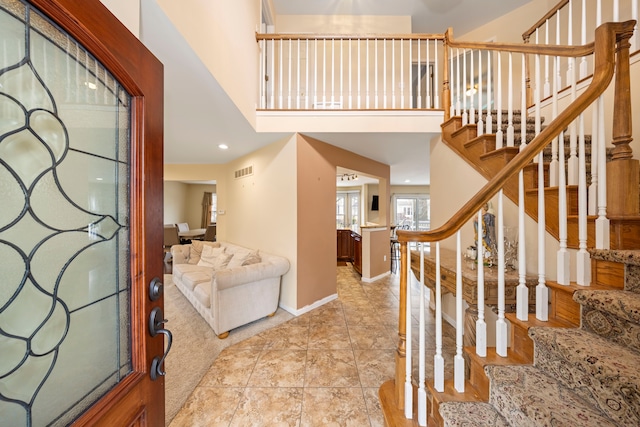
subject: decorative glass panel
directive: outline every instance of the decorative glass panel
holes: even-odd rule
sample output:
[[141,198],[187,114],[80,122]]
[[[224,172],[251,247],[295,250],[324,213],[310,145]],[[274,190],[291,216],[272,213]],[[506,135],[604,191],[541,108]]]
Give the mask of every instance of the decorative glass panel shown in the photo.
[[0,425],[15,426],[67,425],[131,372],[129,233],[129,173],[130,97],[104,67],[73,39],[22,0],[0,0],[0,192],[3,198],[0,213],[0,339]]

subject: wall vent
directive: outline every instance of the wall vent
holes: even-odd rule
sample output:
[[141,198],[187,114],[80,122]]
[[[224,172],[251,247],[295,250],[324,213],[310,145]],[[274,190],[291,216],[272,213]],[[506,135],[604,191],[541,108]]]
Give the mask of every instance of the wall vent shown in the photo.
[[253,175],[253,167],[254,166],[250,165],[248,166],[243,168],[235,171],[234,174],[235,179],[238,179]]

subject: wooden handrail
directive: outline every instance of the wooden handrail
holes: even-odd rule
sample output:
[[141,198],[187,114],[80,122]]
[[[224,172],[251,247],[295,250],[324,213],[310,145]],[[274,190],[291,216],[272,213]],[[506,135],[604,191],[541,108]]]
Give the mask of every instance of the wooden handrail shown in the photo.
[[[486,202],[490,200],[504,185],[508,179],[514,176],[540,152],[555,137],[562,131],[605,91],[612,79],[615,67],[616,43],[627,42],[633,33],[635,21],[631,20],[621,23],[605,23],[596,29],[594,49],[594,72],[592,82],[584,92],[561,113],[494,177],[451,218],[443,225],[436,229],[428,231],[418,231],[398,230],[397,234],[399,242],[434,242],[443,240],[451,236],[474,216]],[[474,43],[476,45],[488,45],[493,48],[492,44]],[[540,45],[529,45],[535,47]]]
[[500,51],[516,53],[545,55],[567,57],[580,57],[589,55],[593,53],[595,48],[595,41],[584,45],[566,46],[519,43],[504,43],[482,42],[463,41],[453,40],[453,32],[450,27],[445,34],[446,42],[448,47],[484,50]]
[[569,0],[562,0],[551,9],[539,20],[531,27],[522,34],[523,39],[526,43],[531,35],[540,27],[545,24],[547,20],[556,14],[562,8],[569,3]]
[[294,34],[264,33],[256,33],[256,41],[265,40],[333,40],[337,39],[346,40],[383,40],[381,39],[391,40],[444,40],[445,35],[441,33],[428,34],[428,33],[394,34],[387,34],[383,33],[377,34],[325,34],[303,33]]

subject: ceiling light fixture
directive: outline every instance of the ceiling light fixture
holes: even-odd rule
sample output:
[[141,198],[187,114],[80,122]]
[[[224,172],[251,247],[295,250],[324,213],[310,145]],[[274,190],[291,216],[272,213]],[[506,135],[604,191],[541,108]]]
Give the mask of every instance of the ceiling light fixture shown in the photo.
[[219,144],[218,147],[219,149],[224,150],[228,149],[229,148],[228,145],[224,144]]
[[356,174],[352,173],[345,173],[343,174],[338,174],[337,177],[340,178],[340,181],[348,181],[357,180],[358,178],[358,176]]

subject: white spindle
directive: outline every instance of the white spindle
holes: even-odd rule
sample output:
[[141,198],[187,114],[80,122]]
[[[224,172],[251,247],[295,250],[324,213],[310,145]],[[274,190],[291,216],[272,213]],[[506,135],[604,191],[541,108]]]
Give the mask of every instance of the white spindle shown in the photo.
[[432,80],[430,65],[430,52],[429,41],[428,38],[425,42],[426,46],[425,65],[425,75],[427,76],[426,83],[426,101],[425,108],[432,108],[432,96],[430,84],[429,84]]
[[[309,53],[309,39],[306,40],[305,51],[305,105],[305,109],[309,109]],[[315,62],[314,65],[315,67]]]
[[558,139],[559,143],[559,160],[558,164],[559,168],[558,178],[558,209],[559,231],[559,249],[557,255],[557,283],[564,285],[570,285],[570,255],[567,248],[567,206],[565,168],[565,155],[564,132],[561,132]]
[[405,108],[405,97],[404,70],[404,39],[400,39],[400,72],[401,80],[400,85],[402,89],[403,87],[401,94],[401,100],[400,102],[401,108]]
[[545,238],[546,232],[544,187],[544,167],[543,154],[541,151],[538,156],[538,246],[538,284],[536,288],[536,319],[543,321],[548,321],[548,290],[546,286],[545,257]]
[[353,108],[353,93],[352,82],[353,78],[352,71],[352,64],[353,64],[352,60],[353,40],[349,38],[348,43],[349,48],[348,71],[348,108],[351,109]]
[[409,54],[409,58],[408,63],[409,64],[408,69],[409,77],[408,75],[409,89],[409,108],[413,108],[413,98],[414,100],[413,86],[412,81],[413,83],[413,77],[412,72],[413,74],[412,59],[412,41],[410,38],[408,41],[409,45],[409,49],[408,50]]
[[462,81],[463,85],[462,87],[462,91],[459,95],[462,99],[462,124],[463,126],[469,123],[467,107],[467,99],[466,92],[467,92],[464,88],[465,85],[467,85],[466,55],[466,49],[463,49],[463,74]]
[[[456,48],[456,101],[455,116],[461,116],[461,103],[460,96],[461,88],[460,65],[460,52],[459,48]],[[465,124],[463,121],[463,125]]]
[[358,59],[357,64],[358,79],[357,84],[358,91],[357,100],[357,108],[360,109],[361,107],[361,101],[362,97],[361,90],[361,42],[359,38],[357,41],[357,55]]
[[344,55],[343,47],[344,45],[344,40],[340,40],[340,95],[339,100],[340,104],[340,108],[344,108],[344,69],[343,71]]
[[365,55],[366,63],[365,67],[366,79],[366,86],[365,84],[366,90],[365,88],[366,92],[365,109],[369,109],[370,103],[370,94],[369,77],[370,73],[369,60],[369,39],[367,39],[366,42],[366,50]]
[[637,50],[638,42],[638,0],[632,0],[631,5],[632,3],[632,18],[635,22],[633,35],[631,38],[631,42],[630,52],[634,52]]
[[[549,61],[550,59],[548,55],[545,55],[545,80],[543,90],[543,97],[547,98],[551,95],[550,78],[550,68]],[[545,44],[549,45],[549,21],[548,18],[545,22]]]
[[596,3],[596,27],[602,24],[602,0],[597,0]]
[[491,56],[492,52],[488,50],[487,55],[487,112],[485,126],[485,133],[489,134],[493,133],[492,114],[491,116],[492,106],[492,96],[491,89],[492,91],[491,62]]
[[[417,82],[417,103],[416,108],[422,108],[421,81],[421,51],[420,38],[417,41],[417,67],[418,71]],[[428,65],[428,60],[426,62]],[[428,48],[428,43],[427,46]]]
[[387,65],[386,67],[387,61],[387,40],[384,40],[383,49],[383,61],[382,65],[383,69],[383,108],[386,109],[387,107]]
[[[558,185],[558,137],[555,137],[552,141],[552,159],[549,166],[549,186],[553,187]],[[553,87],[552,100],[552,119],[556,118],[558,114],[558,89],[559,91],[558,83],[556,79],[554,79]],[[559,57],[554,57],[554,70],[559,68]]]
[[[524,171],[520,170],[519,175],[518,210],[518,285],[516,289],[516,318],[522,321],[528,321],[528,311],[529,291],[526,285],[526,259],[525,216],[524,206],[525,202],[524,185]],[[524,149],[525,145],[521,143],[520,150]]]
[[287,108],[291,110],[291,104],[292,98],[291,100],[292,90],[292,41],[290,38],[288,41],[288,67],[287,98]]
[[613,3],[613,21],[615,22],[619,22],[619,0],[614,0]]
[[[581,44],[584,45],[586,44],[587,35],[587,31],[586,8],[587,10],[586,0],[582,0],[581,23]],[[587,63],[586,56],[582,56],[580,64],[579,75],[580,79],[586,78],[587,74]]]
[[440,94],[440,88],[438,76],[439,63],[438,60],[439,57],[438,52],[438,40],[434,40],[434,88],[436,88],[434,95],[434,108],[440,108],[440,100],[439,102]]
[[522,55],[521,60],[522,73],[521,84],[521,134],[520,151],[526,147],[527,143],[527,104],[527,94],[525,74],[526,64],[525,55]]
[[455,91],[453,90],[455,82],[454,79],[454,72],[453,74],[454,69],[453,62],[453,49],[449,48],[450,51],[449,56],[450,63],[449,68],[449,76],[450,98],[450,115],[451,117],[455,116]]
[[378,102],[379,100],[379,95],[378,72],[379,67],[378,52],[378,40],[377,37],[374,41],[374,108],[379,108]]
[[596,221],[596,248],[601,249],[610,249],[610,233],[609,235],[610,222],[606,215],[607,210],[606,169],[606,148],[604,122],[604,99],[602,95],[598,99],[597,103],[598,113],[598,139],[597,149],[599,154],[597,167],[599,179],[598,188],[598,217]]
[[[569,0],[567,7],[568,16],[567,17],[567,45],[573,45],[573,23],[572,4],[572,0]],[[575,59],[570,57],[568,60],[567,81],[567,84],[570,84],[571,81],[574,80],[573,67]]]
[[283,48],[284,40],[280,40],[279,47],[279,77],[278,100],[278,108],[283,108],[283,55]]
[[504,144],[502,126],[502,83],[501,56],[501,52],[496,52],[497,59],[496,70],[497,68],[496,77],[496,82],[495,84],[497,92],[495,97],[496,107],[496,149],[502,148]]
[[297,42],[297,74],[296,97],[296,108],[300,110],[301,102],[301,88],[300,84],[301,76],[301,68],[300,45],[300,39],[298,39]]
[[478,318],[476,321],[476,332],[475,336],[476,344],[476,353],[481,357],[486,357],[487,340],[486,333],[486,326],[484,308],[485,293],[484,278],[484,263],[483,228],[483,212],[480,208],[477,219],[477,267],[477,300]]
[[436,349],[434,357],[434,389],[439,392],[444,392],[444,359],[442,353],[443,342],[442,335],[442,297],[441,280],[440,257],[440,242],[436,242],[436,275],[435,279],[436,283],[435,296],[435,327]]
[[318,82],[317,84],[318,76],[318,64],[317,60],[318,46],[318,41],[316,38],[314,41],[314,96],[313,107],[317,109],[318,107]]
[[576,266],[577,270],[576,281],[578,285],[585,286],[590,285],[591,277],[591,273],[590,256],[587,250],[587,208],[586,161],[584,127],[584,114],[580,114],[578,119],[579,123],[579,171],[578,194],[578,218],[579,240],[579,249],[576,255]]
[[396,75],[395,71],[396,67],[396,63],[395,46],[396,42],[394,39],[392,42],[392,98],[392,108],[395,109],[396,107]]
[[[561,12],[559,9],[556,16],[556,45],[560,45],[560,34]],[[561,87],[562,89],[561,76],[560,60],[557,58],[557,66],[555,72],[555,82],[557,85],[559,91]]]
[[505,265],[504,242],[504,219],[503,196],[503,190],[500,190],[498,194],[497,242],[498,256],[498,318],[496,322],[496,352],[499,356],[506,357],[507,353],[508,332],[507,324],[505,320]]
[[506,143],[507,147],[514,147],[514,137],[513,114],[513,70],[512,53],[509,51],[508,60],[508,121]]
[[483,104],[483,99],[482,95],[483,89],[483,81],[482,74],[483,76],[482,63],[482,51],[479,49],[478,54],[478,108],[477,134],[479,136],[484,134]]
[[266,58],[266,46],[267,40],[261,40],[259,45],[261,54],[260,55],[260,70],[259,83],[260,105],[261,110],[266,108],[266,74],[267,72],[265,68]]
[[591,183],[588,189],[588,206],[587,211],[588,215],[597,215],[597,199],[598,195],[597,191],[598,181],[598,132],[599,134],[598,125],[598,113],[597,102],[592,105],[592,120],[591,143],[591,155],[590,162],[591,166],[590,170],[591,178]]
[[411,377],[412,373],[412,302],[411,293],[412,295],[411,282],[412,273],[411,266],[411,250],[410,245],[407,244],[407,270],[406,275],[407,279],[406,290],[406,334],[405,377],[404,397],[405,399],[405,418],[412,419],[413,415],[413,390]]
[[[465,362],[463,356],[463,341],[464,319],[463,307],[462,284],[462,272],[461,249],[461,233],[459,230],[456,235],[456,297],[456,354],[454,358],[454,389],[459,392],[464,392],[465,386]],[[481,257],[478,262],[482,262]]]
[[327,69],[326,50],[326,39],[323,39],[323,52],[322,75],[322,108],[325,109],[327,105],[327,88],[326,73]]
[[419,365],[418,400],[418,422],[420,426],[427,426],[427,394],[425,388],[426,375],[425,374],[426,370],[425,351],[426,353],[425,338],[425,293],[424,295],[425,286],[423,286],[424,281],[424,247],[425,243],[420,243],[420,297],[419,306],[420,310],[419,321]]
[[331,39],[331,87],[330,108],[335,108],[335,39]]
[[[540,91],[541,85],[540,62],[540,55],[534,55],[534,77],[535,81],[534,98],[534,120],[535,134],[536,136],[540,133],[541,129],[541,101],[540,97],[541,93]],[[534,162],[538,161],[538,158],[534,158]],[[540,161],[542,161],[542,157],[539,157]]]
[[[471,59],[470,68],[470,95],[469,118],[469,123],[474,124],[476,123],[476,112],[474,104],[475,100],[475,94],[476,92],[474,74],[474,50],[470,50],[470,61]],[[477,126],[476,131],[477,133]]]

